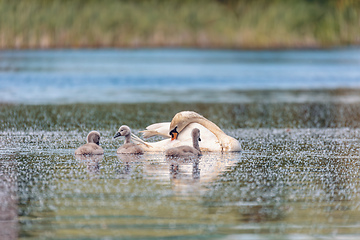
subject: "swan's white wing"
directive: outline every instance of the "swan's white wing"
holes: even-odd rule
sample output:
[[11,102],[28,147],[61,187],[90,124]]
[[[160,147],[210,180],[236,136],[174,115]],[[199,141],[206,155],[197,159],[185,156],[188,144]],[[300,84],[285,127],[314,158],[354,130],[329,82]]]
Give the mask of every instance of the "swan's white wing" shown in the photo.
[[154,136],[160,136],[168,138],[170,138],[169,131],[170,126],[170,122],[164,122],[162,123],[157,123],[150,125],[147,128],[146,126],[146,130],[140,131],[142,133],[144,138],[148,138]]

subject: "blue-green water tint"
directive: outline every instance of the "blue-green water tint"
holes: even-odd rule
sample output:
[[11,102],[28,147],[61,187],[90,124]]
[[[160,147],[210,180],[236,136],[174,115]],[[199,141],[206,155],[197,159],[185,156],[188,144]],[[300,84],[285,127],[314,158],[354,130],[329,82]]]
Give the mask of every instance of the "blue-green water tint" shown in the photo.
[[[62,103],[93,103],[166,102],[170,101],[191,102],[252,102],[260,99],[267,102],[272,101],[324,101],[324,94],[294,94],[285,92],[263,95],[246,93],[247,90],[301,90],[351,88],[360,88],[360,48],[346,48],[345,49],[294,51],[243,51],[221,50],[172,49],[100,50],[32,50],[0,51],[0,102],[33,104]],[[358,100],[358,95],[350,95]]]
[[[239,129],[226,132],[241,140],[244,149],[244,153],[205,153],[199,160],[171,162],[160,153],[148,153],[140,157],[116,156],[115,151],[121,141],[112,139],[113,131],[103,131],[101,144],[105,150],[105,156],[97,158],[76,158],[72,153],[84,140],[86,132],[71,131],[23,132],[1,132],[1,176],[7,176],[7,181],[3,181],[2,196],[11,195],[16,198],[9,198],[6,203],[13,206],[15,201],[18,214],[17,221],[8,221],[8,229],[15,228],[20,239],[243,239],[358,239],[360,235],[359,156],[360,144],[357,138],[360,133],[358,129],[337,128],[331,129],[313,129]],[[16,194],[11,190],[16,186]]]
[[[0,239],[173,239],[360,239],[360,177],[359,168],[360,132],[359,49],[344,49],[317,51],[277,51],[257,52],[185,50],[109,50],[0,51],[0,167]],[[197,161],[169,162],[162,153],[146,154],[139,158],[118,157],[115,152],[122,140],[112,138],[120,125],[127,124],[137,133],[151,123],[170,121],[174,114],[183,110],[194,110],[217,124],[228,134],[238,139],[245,150],[241,153],[206,153]],[[85,137],[90,130],[98,130],[101,134],[100,143],[105,150],[103,158],[79,159],[74,156],[75,149],[85,142]]]

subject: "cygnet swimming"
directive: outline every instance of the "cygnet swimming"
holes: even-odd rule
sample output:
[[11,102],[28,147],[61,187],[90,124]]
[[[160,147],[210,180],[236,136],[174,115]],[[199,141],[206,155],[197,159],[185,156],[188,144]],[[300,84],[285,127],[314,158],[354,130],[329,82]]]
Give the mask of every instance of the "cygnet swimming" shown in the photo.
[[120,137],[121,136],[125,136],[125,140],[124,144],[117,149],[117,154],[143,154],[144,152],[144,150],[139,146],[131,141],[131,130],[128,126],[124,125],[122,125],[119,129],[117,133],[115,134],[114,138]]
[[200,131],[198,128],[194,128],[191,133],[192,137],[193,145],[193,147],[185,145],[186,146],[181,146],[167,149],[165,152],[165,155],[171,157],[194,157],[199,156],[201,155],[201,151],[199,145],[199,141],[201,141],[200,135]]
[[81,146],[75,151],[75,155],[100,155],[104,154],[104,150],[99,145],[100,137],[100,133],[96,131],[91,131],[87,136],[87,143]]

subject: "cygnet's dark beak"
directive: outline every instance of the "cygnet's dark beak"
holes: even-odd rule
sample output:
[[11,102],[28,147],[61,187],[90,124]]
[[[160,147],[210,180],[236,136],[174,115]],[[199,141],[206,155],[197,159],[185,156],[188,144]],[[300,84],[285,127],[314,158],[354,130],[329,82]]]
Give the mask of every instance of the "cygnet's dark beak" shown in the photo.
[[121,133],[119,132],[117,132],[114,137],[114,139],[121,136]]

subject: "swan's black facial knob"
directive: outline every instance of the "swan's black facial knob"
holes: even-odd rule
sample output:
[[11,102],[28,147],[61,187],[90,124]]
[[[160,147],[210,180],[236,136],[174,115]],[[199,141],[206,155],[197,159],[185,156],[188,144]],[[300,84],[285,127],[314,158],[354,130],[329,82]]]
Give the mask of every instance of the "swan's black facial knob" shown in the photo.
[[173,140],[177,139],[178,134],[177,130],[177,126],[176,125],[174,129],[170,131],[169,135],[171,136],[171,140]]

